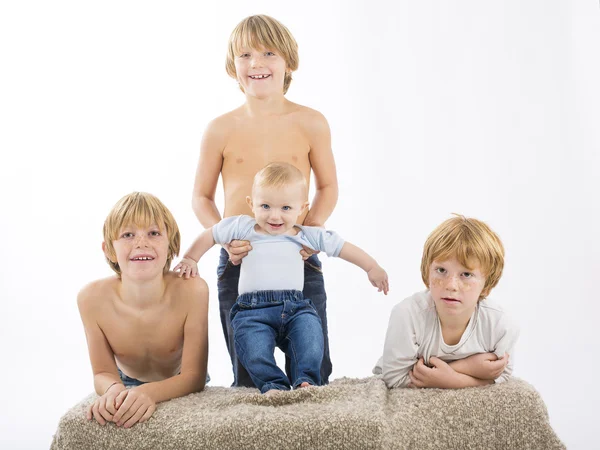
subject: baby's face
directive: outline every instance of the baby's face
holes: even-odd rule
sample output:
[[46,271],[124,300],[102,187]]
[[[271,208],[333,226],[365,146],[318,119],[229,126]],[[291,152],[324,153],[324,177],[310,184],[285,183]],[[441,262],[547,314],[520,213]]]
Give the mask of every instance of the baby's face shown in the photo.
[[468,319],[473,312],[478,302],[480,296],[485,284],[485,277],[477,263],[471,264],[472,268],[470,269],[464,266],[454,257],[444,261],[435,261],[431,264],[429,274],[429,283],[430,291],[436,306],[436,309],[441,318],[453,316],[457,316]]
[[308,204],[305,199],[305,190],[301,183],[297,183],[278,187],[256,187],[253,191],[252,199],[248,201],[258,225],[266,233],[272,235],[278,235],[285,234],[291,231],[302,213]]

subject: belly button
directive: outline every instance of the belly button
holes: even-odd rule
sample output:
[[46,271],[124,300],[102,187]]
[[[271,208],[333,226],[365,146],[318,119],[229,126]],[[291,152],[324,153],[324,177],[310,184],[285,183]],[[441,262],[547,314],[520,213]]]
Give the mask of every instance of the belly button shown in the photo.
[[241,163],[245,160],[242,158],[237,158],[236,161],[236,163],[240,164]]
[[292,155],[292,159],[295,163],[296,162],[298,161],[298,157],[294,155],[293,157]]

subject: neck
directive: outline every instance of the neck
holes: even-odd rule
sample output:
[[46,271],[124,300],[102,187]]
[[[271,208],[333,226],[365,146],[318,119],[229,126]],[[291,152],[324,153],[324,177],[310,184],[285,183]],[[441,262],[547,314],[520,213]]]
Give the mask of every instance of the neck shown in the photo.
[[469,323],[471,316],[470,314],[467,318],[461,317],[443,317],[438,315],[440,321],[442,333],[443,338],[445,343],[449,345],[455,345],[459,342]]
[[264,116],[282,114],[289,101],[282,95],[272,96],[264,98],[259,98],[246,95],[246,102],[244,106],[245,111],[251,116]]
[[160,303],[164,295],[165,287],[165,282],[162,274],[151,280],[145,280],[143,281],[127,279],[124,275],[120,286],[120,295],[123,302],[129,305],[139,307],[141,308],[151,306]]

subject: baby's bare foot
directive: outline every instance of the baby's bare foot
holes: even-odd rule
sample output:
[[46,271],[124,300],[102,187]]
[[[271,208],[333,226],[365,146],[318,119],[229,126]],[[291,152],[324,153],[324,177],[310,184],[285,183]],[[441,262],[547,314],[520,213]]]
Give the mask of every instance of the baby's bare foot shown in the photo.
[[297,387],[302,388],[313,386],[311,384],[307,382],[302,382],[304,383],[300,383],[302,384]]

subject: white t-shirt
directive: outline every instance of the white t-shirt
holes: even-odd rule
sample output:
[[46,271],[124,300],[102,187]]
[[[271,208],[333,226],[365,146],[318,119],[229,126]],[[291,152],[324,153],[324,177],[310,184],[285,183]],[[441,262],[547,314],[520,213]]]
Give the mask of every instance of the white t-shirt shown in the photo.
[[338,256],[344,244],[344,240],[335,232],[325,230],[319,227],[297,226],[300,230],[295,236],[287,235],[276,235],[260,234],[255,231],[256,219],[246,215],[227,217],[212,228],[214,241],[218,244],[227,244],[236,239],[250,241],[253,248],[243,260],[241,265],[238,289],[239,296],[244,293],[262,290],[303,290],[304,282],[304,263],[300,251],[303,245],[315,250],[324,252],[329,256]]
[[506,352],[511,356],[504,372],[495,381],[502,382],[508,379],[512,372],[514,357],[514,346],[519,334],[518,328],[493,300],[485,299],[479,302],[458,344],[448,346],[443,339],[439,319],[431,293],[427,290],[415,294],[396,305],[392,310],[385,340],[383,355],[378,361],[373,371],[374,374],[382,374],[384,382],[390,388],[407,386],[410,382],[409,372],[418,359],[423,357],[426,364],[433,355],[446,362],[462,359],[475,354],[492,352],[501,358]]

